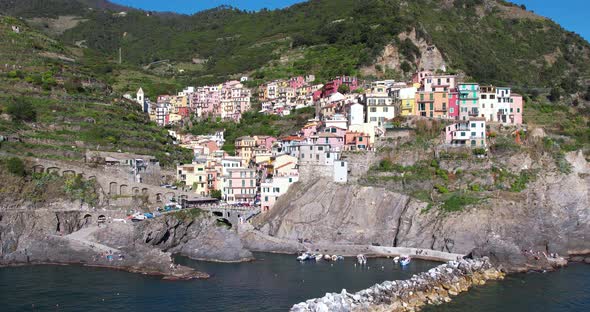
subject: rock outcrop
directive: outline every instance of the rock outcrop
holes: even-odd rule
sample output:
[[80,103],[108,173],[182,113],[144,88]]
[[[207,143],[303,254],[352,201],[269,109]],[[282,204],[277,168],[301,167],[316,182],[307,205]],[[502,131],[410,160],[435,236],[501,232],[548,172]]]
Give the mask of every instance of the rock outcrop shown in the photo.
[[251,253],[244,249],[236,233],[224,227],[216,225],[215,221],[205,216],[200,216],[186,220],[170,215],[137,224],[112,222],[98,226],[94,223],[88,223],[89,212],[81,211],[59,211],[48,209],[27,210],[17,211],[8,209],[0,212],[0,265],[45,264],[76,264],[105,267],[162,276],[171,279],[207,278],[208,274],[195,271],[191,268],[175,265],[172,260],[172,254],[178,253],[194,259],[213,261],[243,261],[252,259]]
[[321,298],[313,299],[294,305],[290,311],[297,312],[326,311],[388,311],[395,312],[416,311],[428,304],[439,304],[451,301],[451,297],[468,290],[471,286],[483,285],[490,280],[500,280],[504,278],[504,273],[494,267],[486,257],[479,260],[470,260],[452,261],[414,276],[410,280],[394,281],[387,281],[356,293],[351,294],[343,290],[340,294],[330,293]]
[[379,187],[362,186],[355,184],[336,184],[326,180],[317,180],[297,185],[278,201],[273,210],[259,219],[255,225],[262,233],[281,239],[296,240],[306,240],[319,243],[358,244],[362,245],[379,244],[383,246],[412,247],[489,257],[494,264],[501,264],[509,271],[518,271],[552,269],[556,263],[547,259],[546,255],[557,253],[562,256],[581,256],[590,254],[590,242],[587,238],[590,233],[590,184],[589,165],[581,154],[572,153],[567,155],[568,161],[573,164],[571,173],[565,174],[550,170],[544,171],[521,193],[499,191],[489,192],[489,198],[460,212],[448,213],[438,209],[426,210],[427,204],[402,194]]

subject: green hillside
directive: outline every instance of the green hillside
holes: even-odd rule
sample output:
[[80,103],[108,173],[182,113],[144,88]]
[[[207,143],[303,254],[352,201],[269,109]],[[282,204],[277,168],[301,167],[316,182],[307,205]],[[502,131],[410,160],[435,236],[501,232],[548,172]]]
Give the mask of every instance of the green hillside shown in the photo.
[[[177,161],[190,159],[190,151],[182,150],[171,145],[166,130],[159,128],[140,111],[139,105],[121,100],[118,94],[111,94],[111,88],[104,78],[113,71],[108,70],[112,65],[102,59],[85,56],[82,50],[68,47],[32,29],[17,19],[8,17],[0,17],[0,57],[3,61],[0,73],[0,135],[14,139],[8,142],[1,142],[0,148],[2,152],[46,158],[81,160],[86,149],[94,149],[154,154],[160,158],[164,164],[169,165]],[[20,27],[20,32],[13,32],[12,26]]]
[[[583,92],[585,80],[590,76],[590,45],[578,35],[565,31],[555,23],[504,1],[496,0],[458,0],[454,1],[428,0],[405,1],[397,0],[316,0],[295,5],[286,9],[251,13],[225,7],[202,12],[191,16],[168,14],[149,15],[141,11],[131,11],[124,18],[104,10],[80,10],[77,15],[87,20],[65,31],[60,39],[71,44],[82,41],[90,47],[114,59],[121,47],[124,62],[133,65],[145,65],[155,61],[168,60],[173,70],[167,73],[177,79],[203,83],[225,79],[231,75],[255,71],[254,78],[266,79],[313,72],[323,79],[339,74],[357,74],[362,66],[372,64],[385,45],[392,44],[398,48],[402,58],[410,63],[420,56],[412,41],[400,40],[397,35],[415,30],[418,37],[438,47],[452,70],[462,71],[481,82],[512,85],[527,89],[559,86],[566,93]],[[189,66],[192,59],[201,59],[202,66]],[[60,14],[58,7],[44,14]],[[393,68],[398,74],[402,74],[400,68]],[[68,9],[68,15],[76,9]]]

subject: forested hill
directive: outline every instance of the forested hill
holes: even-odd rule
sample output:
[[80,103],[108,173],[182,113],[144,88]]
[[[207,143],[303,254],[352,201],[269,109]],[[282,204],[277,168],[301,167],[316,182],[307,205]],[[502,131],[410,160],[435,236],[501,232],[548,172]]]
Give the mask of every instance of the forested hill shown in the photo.
[[[234,74],[249,73],[255,78],[268,79],[312,72],[322,78],[343,74],[358,74],[378,76],[403,76],[427,64],[438,65],[444,63],[449,70],[463,72],[481,82],[510,85],[524,89],[558,87],[568,94],[586,91],[585,81],[590,78],[590,45],[578,35],[564,30],[554,22],[505,1],[495,0],[315,0],[295,5],[285,9],[252,13],[225,7],[202,12],[191,16],[171,14],[152,14],[131,9],[125,17],[114,13],[103,0],[70,0],[71,7],[61,13],[59,5],[37,14],[44,16],[72,15],[76,4],[87,8],[93,1],[99,9],[81,9],[75,14],[81,18],[67,27],[46,20],[45,28],[63,27],[55,32],[64,43],[85,45],[115,59],[121,47],[124,62],[130,65],[146,65],[159,60],[168,60],[172,70],[180,69],[200,82],[218,81]],[[0,8],[13,7],[8,13],[26,12],[25,17],[31,18],[32,11],[22,7],[29,3],[63,3],[65,0],[0,0]]]

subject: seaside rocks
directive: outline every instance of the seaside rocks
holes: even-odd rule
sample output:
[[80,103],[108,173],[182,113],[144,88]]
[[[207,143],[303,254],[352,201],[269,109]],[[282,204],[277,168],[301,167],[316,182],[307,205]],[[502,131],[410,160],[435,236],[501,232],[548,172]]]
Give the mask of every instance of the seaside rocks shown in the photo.
[[493,267],[488,258],[484,257],[476,260],[468,259],[450,262],[416,275],[408,280],[400,281],[387,281],[351,295],[344,290],[339,294],[334,293],[328,294],[321,298],[313,299],[294,305],[290,311],[295,312],[343,311],[392,311],[396,312],[417,311],[427,304],[438,304],[451,301],[450,296],[455,296],[462,292],[467,291],[472,285],[483,285],[489,280],[504,279],[504,273]]

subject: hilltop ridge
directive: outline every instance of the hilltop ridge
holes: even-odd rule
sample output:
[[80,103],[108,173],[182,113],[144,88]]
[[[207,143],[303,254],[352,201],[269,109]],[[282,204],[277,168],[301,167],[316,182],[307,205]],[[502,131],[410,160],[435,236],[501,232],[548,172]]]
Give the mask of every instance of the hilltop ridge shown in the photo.
[[[266,80],[311,72],[324,79],[343,74],[363,74],[371,76],[403,76],[426,65],[445,65],[447,70],[461,72],[483,83],[504,84],[525,89],[544,89],[559,85],[568,95],[584,91],[590,71],[590,44],[578,35],[567,31],[552,21],[505,1],[495,0],[457,0],[451,1],[429,0],[410,1],[392,0],[385,1],[325,0],[303,2],[284,9],[250,13],[233,8],[225,7],[200,12],[190,16],[173,14],[155,15],[138,10],[130,10],[126,16],[113,15],[113,11],[77,9],[88,5],[88,1],[71,1],[71,8],[60,13],[59,7],[38,15],[76,15],[82,20],[58,36],[61,41],[71,44],[83,41],[92,49],[110,57],[116,57],[121,47],[125,64],[144,66],[158,60],[168,60],[172,68],[165,75],[190,79],[199,84],[222,80],[241,74],[249,74],[256,78]],[[33,12],[23,9],[30,0],[8,10],[8,0],[2,0],[0,6],[0,12],[32,18]],[[95,6],[106,1],[91,1]],[[113,10],[112,6],[106,4],[101,7]],[[428,56],[433,49],[437,51],[434,56]],[[430,62],[430,57],[436,57],[436,62]]]

